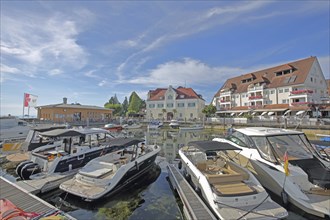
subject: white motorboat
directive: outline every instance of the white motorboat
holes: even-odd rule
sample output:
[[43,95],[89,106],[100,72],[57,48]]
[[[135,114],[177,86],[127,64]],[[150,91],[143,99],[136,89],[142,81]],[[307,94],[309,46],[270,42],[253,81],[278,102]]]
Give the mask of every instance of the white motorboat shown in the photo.
[[180,127],[180,125],[178,121],[173,119],[172,119],[169,124],[170,127],[174,129],[176,129]]
[[123,126],[124,129],[138,129],[142,127],[142,125],[138,123],[136,123],[136,122],[132,120],[128,120],[126,125],[125,123]]
[[87,164],[90,160],[108,153],[113,150],[109,143],[113,138],[109,133],[109,132],[103,129],[85,129],[81,130],[67,129],[56,129],[38,134],[44,138],[61,139],[61,142],[55,141],[54,143],[45,145],[32,150],[30,154],[30,159],[19,164],[16,169],[17,175],[23,180],[36,179],[40,179],[48,177],[54,174],[65,173],[82,167]]
[[152,166],[161,148],[156,145],[144,145],[143,140],[132,138],[123,138],[114,141],[110,144],[114,148],[116,148],[116,152],[105,155],[106,156],[99,157],[91,161],[79,171],[73,179],[63,182],[60,186],[61,189],[69,193],[80,197],[87,201],[94,201],[104,197],[112,195],[118,192],[128,185],[133,183],[139,177],[146,173]]
[[222,143],[214,141],[194,141],[179,150],[179,154],[184,175],[191,180],[193,187],[201,193],[202,197],[211,210],[220,219],[278,219],[287,217],[288,213],[285,209],[272,200],[266,191],[250,171],[231,161],[226,152],[232,151],[240,149],[228,143]]
[[151,121],[150,123],[149,121],[148,128],[149,129],[157,129],[163,127],[163,123],[159,121]]
[[[231,135],[226,138],[218,138],[212,139],[220,142],[233,144],[241,150],[239,154],[233,154],[232,159],[251,170],[262,184],[266,188],[281,197],[284,205],[291,203],[305,212],[311,215],[322,217],[330,217],[330,171],[311,150],[311,144],[303,132],[274,128],[254,127],[252,128],[246,128],[236,129]],[[290,170],[289,175],[283,167],[287,157],[289,162],[288,168]]]

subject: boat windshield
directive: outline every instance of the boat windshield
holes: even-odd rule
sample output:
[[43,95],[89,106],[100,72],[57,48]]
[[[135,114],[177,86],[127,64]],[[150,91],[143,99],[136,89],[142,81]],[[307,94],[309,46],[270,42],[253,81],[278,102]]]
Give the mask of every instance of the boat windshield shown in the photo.
[[308,147],[309,143],[304,134],[287,134],[285,135],[280,135],[264,137],[259,136],[251,137],[255,144],[255,145],[259,150],[264,158],[270,161],[274,162],[276,157],[280,161],[284,162],[284,155],[286,151],[289,159],[290,160],[297,160],[314,158]]

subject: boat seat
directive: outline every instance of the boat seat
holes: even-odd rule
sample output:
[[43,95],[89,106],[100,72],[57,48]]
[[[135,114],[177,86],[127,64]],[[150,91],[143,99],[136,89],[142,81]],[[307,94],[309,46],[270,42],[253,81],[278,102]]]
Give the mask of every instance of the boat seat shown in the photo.
[[202,163],[197,163],[196,167],[201,171],[206,171],[207,165],[205,162],[200,162]]
[[243,181],[243,175],[236,173],[238,174],[228,174],[224,173],[226,174],[205,174],[207,178],[209,183],[212,184],[220,184],[232,182],[239,182]]
[[218,194],[222,196],[244,195],[253,194],[257,192],[246,184],[242,182],[226,182],[228,183],[214,184],[213,183],[212,187],[215,191]]

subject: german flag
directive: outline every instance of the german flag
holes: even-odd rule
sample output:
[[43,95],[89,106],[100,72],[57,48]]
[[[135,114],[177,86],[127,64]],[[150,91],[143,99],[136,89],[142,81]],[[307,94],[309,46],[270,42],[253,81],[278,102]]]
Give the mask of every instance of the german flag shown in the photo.
[[286,151],[284,155],[284,159],[283,157],[284,161],[284,167],[285,175],[288,176],[289,176],[290,172],[288,167],[289,165],[289,163],[287,151]]

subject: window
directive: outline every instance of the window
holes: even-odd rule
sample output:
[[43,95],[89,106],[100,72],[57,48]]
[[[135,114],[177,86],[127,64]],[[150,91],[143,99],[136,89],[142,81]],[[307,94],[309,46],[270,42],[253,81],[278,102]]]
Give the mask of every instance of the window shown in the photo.
[[288,103],[288,100],[287,99],[283,99],[282,102],[282,104],[284,104]]
[[149,108],[155,108],[155,104],[149,104]]
[[275,92],[275,90],[271,90],[270,93],[270,94],[274,94]]
[[310,78],[311,82],[313,82],[313,78],[312,77]]
[[289,92],[289,89],[287,88],[283,90],[285,91],[283,92]]
[[168,103],[167,106],[168,108],[172,108],[173,107],[173,103]]
[[180,107],[184,107],[185,106],[184,103],[177,103],[177,106]]
[[190,113],[190,118],[193,118],[193,113]]
[[283,89],[279,89],[279,91],[278,89],[279,93],[283,93]]
[[195,107],[195,103],[188,103],[188,107]]
[[164,106],[164,104],[157,104],[157,108],[163,108]]
[[269,94],[269,93],[268,89],[267,91],[264,91],[265,96],[266,95]]
[[169,100],[172,100],[173,98],[172,94],[171,96],[170,94],[168,97]]

